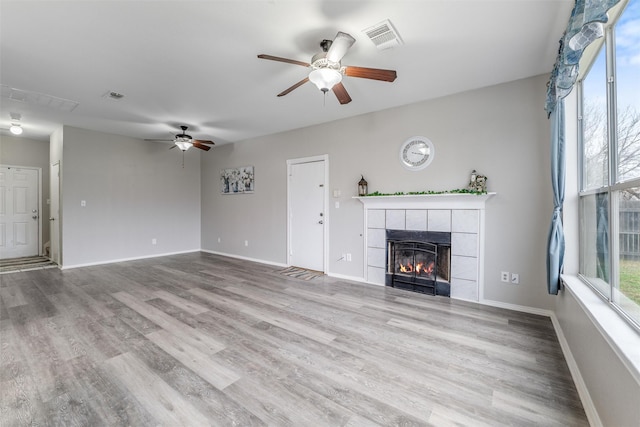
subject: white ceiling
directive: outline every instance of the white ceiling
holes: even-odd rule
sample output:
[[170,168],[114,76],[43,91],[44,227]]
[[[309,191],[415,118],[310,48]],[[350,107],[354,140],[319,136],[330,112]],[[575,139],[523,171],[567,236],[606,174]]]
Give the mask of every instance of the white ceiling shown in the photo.
[[[5,86],[78,102],[79,106],[70,112],[47,106],[1,98],[0,129],[10,126],[10,113],[21,113],[25,137],[48,140],[50,133],[62,124],[139,138],[168,138],[182,124],[189,126],[192,137],[227,143],[339,119],[550,72],[561,36],[573,6],[573,0],[366,1],[278,0],[180,1],[0,1],[0,83]],[[281,98],[275,95],[304,78],[309,70],[299,66],[256,58],[262,53],[309,62],[312,55],[320,51],[319,41],[333,38],[339,30],[357,38],[342,64],[397,70],[398,78],[392,83],[347,77],[342,81],[354,101],[341,106],[331,92],[325,98],[310,82]],[[405,43],[391,50],[378,51],[362,30],[389,18]],[[126,95],[119,102],[102,96],[110,90]]]

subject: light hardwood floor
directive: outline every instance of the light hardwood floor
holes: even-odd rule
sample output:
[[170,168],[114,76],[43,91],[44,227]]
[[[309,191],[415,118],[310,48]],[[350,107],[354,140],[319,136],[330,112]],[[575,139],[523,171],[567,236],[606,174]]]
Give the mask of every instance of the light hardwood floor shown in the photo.
[[202,253],[198,253],[62,271],[54,269],[0,275],[1,401],[0,425],[121,426],[197,426],[201,425],[274,426],[452,426],[582,426],[588,424],[549,318],[371,285],[359,284],[325,277],[306,281],[280,275],[279,268]]

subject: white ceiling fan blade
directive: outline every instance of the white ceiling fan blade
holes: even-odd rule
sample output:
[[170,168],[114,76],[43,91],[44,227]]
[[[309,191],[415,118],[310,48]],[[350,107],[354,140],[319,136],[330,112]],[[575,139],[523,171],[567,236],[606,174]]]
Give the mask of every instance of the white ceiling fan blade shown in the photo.
[[338,32],[331,45],[326,55],[326,59],[332,62],[340,62],[350,47],[354,44],[355,40],[351,35],[342,32]]

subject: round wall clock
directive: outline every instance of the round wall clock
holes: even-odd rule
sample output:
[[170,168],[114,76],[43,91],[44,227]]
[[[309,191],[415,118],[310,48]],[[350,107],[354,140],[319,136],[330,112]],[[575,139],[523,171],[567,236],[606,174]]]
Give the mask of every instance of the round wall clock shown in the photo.
[[407,169],[413,171],[418,171],[427,167],[433,160],[435,152],[434,145],[429,139],[421,136],[415,136],[406,140],[400,147],[399,156],[401,164]]

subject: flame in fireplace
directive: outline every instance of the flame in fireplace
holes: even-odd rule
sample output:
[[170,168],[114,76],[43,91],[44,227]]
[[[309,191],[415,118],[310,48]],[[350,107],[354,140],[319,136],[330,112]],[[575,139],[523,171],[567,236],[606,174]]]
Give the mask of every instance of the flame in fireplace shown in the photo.
[[429,275],[433,274],[434,268],[435,267],[433,262],[429,263],[427,267],[421,262],[416,264],[415,268],[411,263],[404,264],[400,263],[399,267],[399,271],[403,273],[411,273],[415,272],[416,275]]

